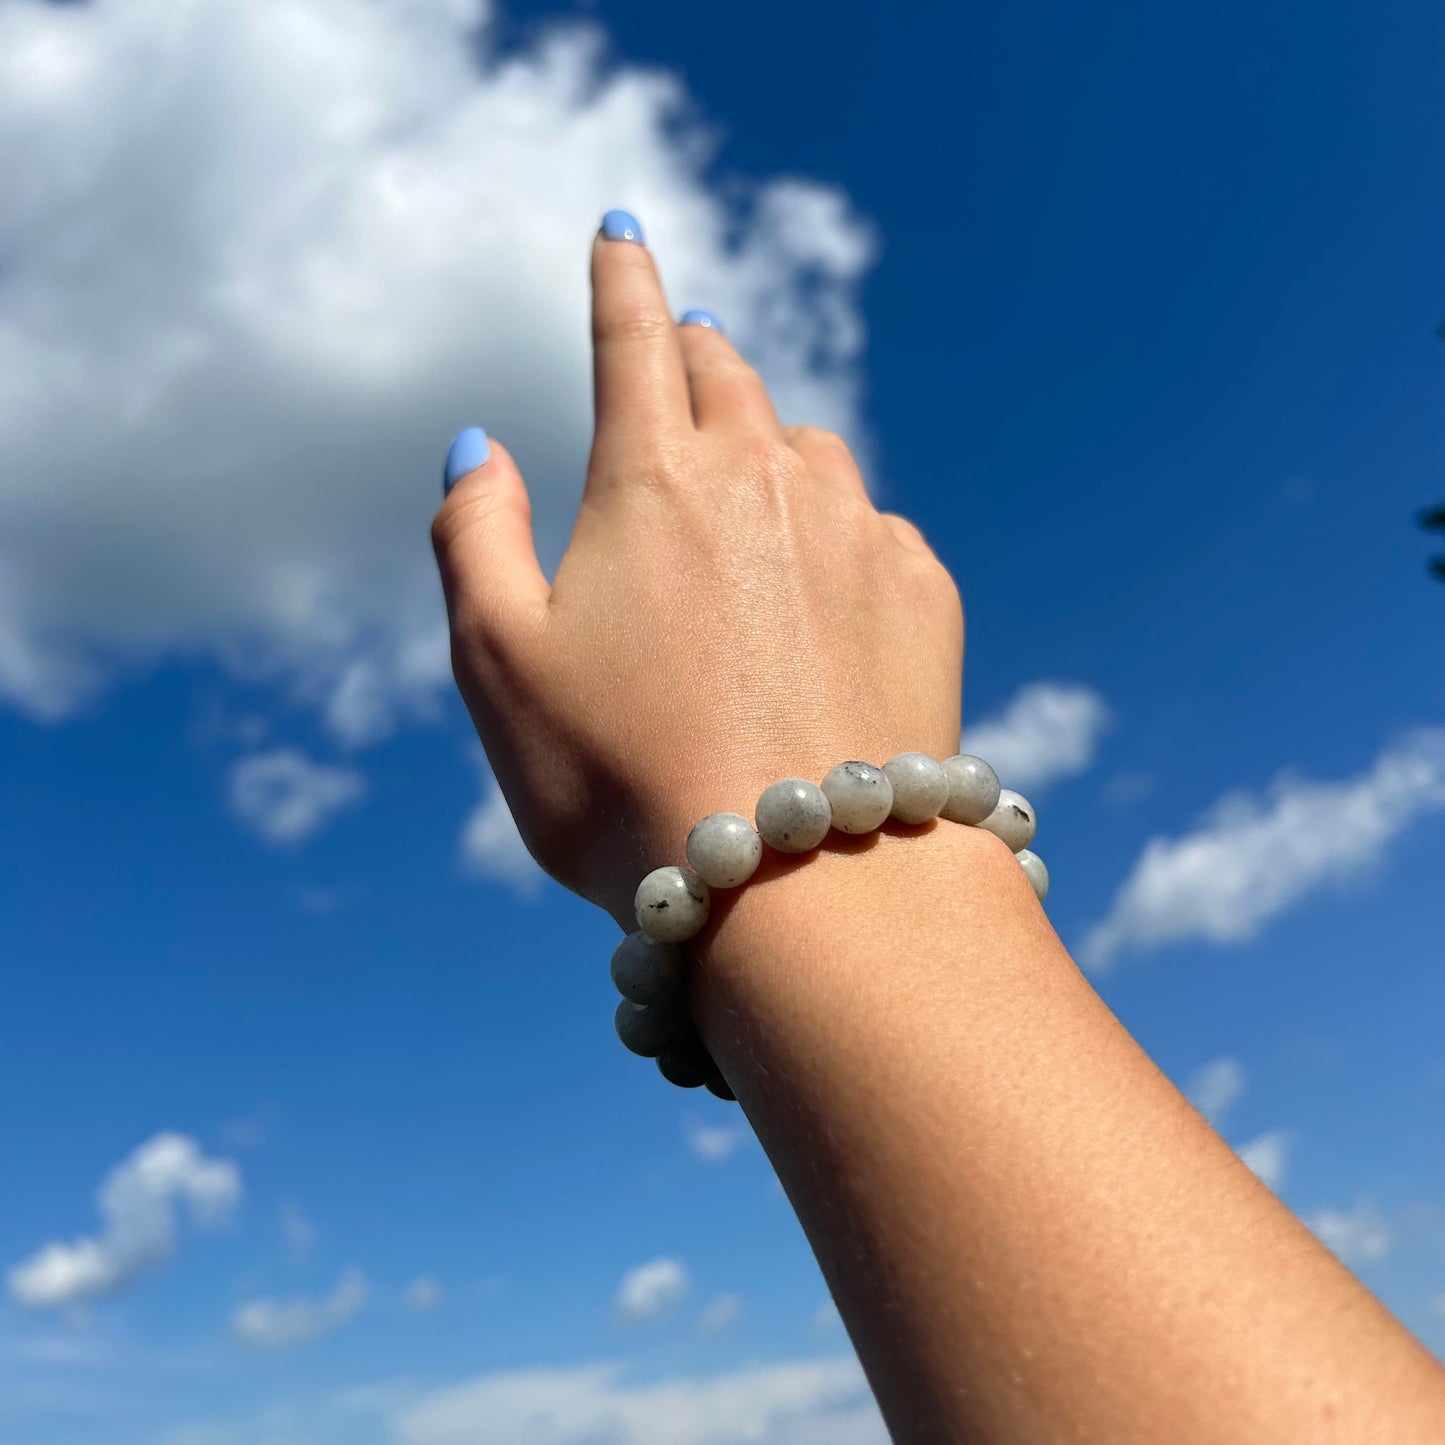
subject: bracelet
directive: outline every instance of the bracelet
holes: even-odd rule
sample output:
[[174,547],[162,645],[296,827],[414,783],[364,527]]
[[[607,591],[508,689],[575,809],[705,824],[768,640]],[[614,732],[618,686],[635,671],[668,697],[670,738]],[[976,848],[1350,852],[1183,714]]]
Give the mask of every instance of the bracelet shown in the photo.
[[888,819],[918,825],[938,817],[994,832],[1015,853],[1040,902],[1047,896],[1050,875],[1041,858],[1028,848],[1036,833],[1037,816],[1026,798],[1001,786],[995,770],[982,759],[961,753],[940,763],[926,753],[908,752],[893,756],[882,768],[858,760],[840,763],[818,784],[794,777],[773,783],[760,795],[755,810],[755,827],[739,814],[722,812],[706,816],[691,829],[686,844],[687,867],[668,865],[649,872],[637,889],[633,906],[640,929],[625,936],[612,955],[611,978],[621,996],[614,1023],[621,1043],[634,1054],[654,1058],[663,1078],[682,1088],[705,1087],[721,1099],[735,1098],[691,1022],[686,998],[688,952],[684,945],[704,927],[710,914],[710,889],[739,887],[752,877],[761,862],[764,844],[783,854],[804,854],[819,846],[831,827],[852,835],[874,831]]

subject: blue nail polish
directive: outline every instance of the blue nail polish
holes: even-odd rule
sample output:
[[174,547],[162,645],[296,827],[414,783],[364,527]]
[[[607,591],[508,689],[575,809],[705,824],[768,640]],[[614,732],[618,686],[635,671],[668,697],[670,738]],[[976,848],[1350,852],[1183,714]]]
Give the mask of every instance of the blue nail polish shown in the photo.
[[633,241],[645,245],[645,237],[639,222],[626,210],[614,209],[605,213],[602,219],[600,231],[604,239]]
[[486,433],[482,428],[473,426],[460,431],[453,440],[448,451],[444,468],[443,483],[444,495],[448,494],[460,479],[487,462],[490,455],[490,448]]
[[717,330],[725,335],[725,330],[715,316],[706,310],[698,309],[691,309],[684,312],[679,319],[679,325],[695,325]]

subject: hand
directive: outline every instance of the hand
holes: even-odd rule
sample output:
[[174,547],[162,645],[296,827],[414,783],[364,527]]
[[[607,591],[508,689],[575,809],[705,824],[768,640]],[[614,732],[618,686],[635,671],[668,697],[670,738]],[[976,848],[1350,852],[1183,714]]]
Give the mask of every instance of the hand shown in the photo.
[[958,751],[963,640],[963,614],[955,582],[910,522],[874,509],[849,448],[830,433],[780,425],[762,381],[715,326],[673,323],[650,252],[639,241],[597,237],[592,257],[596,425],[584,494],[569,545],[550,588],[536,558],[527,490],[515,462],[501,445],[455,486],[433,522],[433,540],[448,605],[455,676],[523,839],[544,870],[633,929],[632,895],[643,874],[665,863],[683,863],[687,830],[708,812],[736,811],[750,818],[762,788],[789,775],[818,780],[833,764],[856,757],[880,765],[897,751],[922,750],[942,759]]

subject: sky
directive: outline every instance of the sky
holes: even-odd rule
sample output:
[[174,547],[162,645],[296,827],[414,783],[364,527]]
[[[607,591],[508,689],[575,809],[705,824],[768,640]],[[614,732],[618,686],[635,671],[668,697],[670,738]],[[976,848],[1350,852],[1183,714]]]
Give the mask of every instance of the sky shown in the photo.
[[1054,926],[1121,1020],[1276,1192],[1437,1353],[1445,1354],[1444,598],[1414,514],[1444,496],[1439,7],[1355,3],[971,7],[509,5],[463,0],[0,0],[0,859],[1,1445],[880,1445],[887,1437],[801,1230],[737,1107],[668,1088],[612,1034],[614,922],[543,876],[525,853],[456,696],[426,533],[449,437],[475,423],[507,442],[527,474],[548,572],[571,532],[590,436],[585,256],[600,213],[620,205],[642,218],[675,307],[708,307],[766,376],[786,420],[838,429],[855,445],[879,505],[912,516],[961,584],[969,624],[964,740],[1038,805]]

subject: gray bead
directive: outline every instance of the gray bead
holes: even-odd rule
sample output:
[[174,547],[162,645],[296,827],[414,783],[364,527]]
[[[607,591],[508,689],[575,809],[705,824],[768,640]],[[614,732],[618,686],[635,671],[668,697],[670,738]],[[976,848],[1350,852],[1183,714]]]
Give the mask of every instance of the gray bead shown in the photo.
[[639,927],[652,939],[665,943],[677,943],[694,936],[706,923],[711,908],[708,886],[692,869],[669,865],[654,870],[643,879],[635,893],[634,908]]
[[822,842],[832,823],[831,807],[825,794],[817,785],[805,780],[793,778],[772,783],[759,797],[755,813],[758,833],[768,845],[778,851],[792,854],[808,852]]
[[657,1065],[665,1080],[681,1088],[694,1088],[704,1086],[717,1072],[716,1066],[697,1033],[689,1028],[674,1044],[657,1055]]
[[677,945],[656,942],[639,930],[627,935],[616,948],[611,958],[611,979],[619,993],[638,1005],[655,1005],[673,1003],[683,998],[686,960],[686,953]]
[[960,754],[943,761],[942,767],[949,780],[949,798],[940,811],[942,816],[952,822],[968,824],[981,824],[996,808],[1000,795],[999,779],[993,768],[981,758]]
[[1016,856],[1041,903],[1046,897],[1049,889],[1049,876],[1047,868],[1042,859],[1036,854],[1026,848],[1019,851]]
[[999,836],[1015,854],[1028,847],[1035,835],[1037,824],[1036,815],[1031,805],[1023,796],[1012,790],[1004,789],[1000,792],[997,806],[978,826]]
[[845,833],[860,834],[876,830],[889,816],[893,803],[892,784],[882,769],[862,761],[847,761],[836,766],[822,779],[821,788],[830,805],[832,826]]
[[689,863],[709,887],[726,888],[737,887],[749,880],[759,865],[762,855],[762,840],[747,819],[735,813],[721,812],[705,817],[693,827],[687,839],[686,852]]
[[731,1088],[719,1071],[705,1081],[705,1087],[717,1097],[726,1101],[736,1101],[736,1097]]
[[625,998],[620,1000],[615,1013],[615,1026],[619,1039],[628,1050],[643,1057],[655,1057],[676,1043],[690,1028],[685,1009],[678,1005],[643,1006]]
[[907,752],[896,755],[885,763],[883,769],[893,789],[892,818],[907,825],[926,822],[938,816],[947,802],[950,790],[948,777],[943,768],[934,758],[922,752]]

